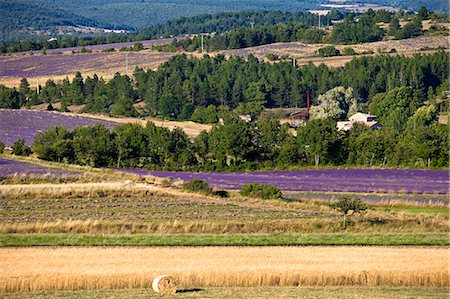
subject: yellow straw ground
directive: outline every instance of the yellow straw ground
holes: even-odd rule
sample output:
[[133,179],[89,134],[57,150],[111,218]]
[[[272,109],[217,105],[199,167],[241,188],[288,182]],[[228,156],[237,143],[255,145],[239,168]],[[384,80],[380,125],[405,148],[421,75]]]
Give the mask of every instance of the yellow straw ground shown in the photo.
[[66,290],[112,288],[137,288],[148,287],[154,277],[163,274],[172,275],[178,280],[181,288],[230,287],[287,286],[312,285],[316,286],[345,285],[429,286],[442,287],[448,286],[448,248],[419,247],[263,247],[153,247],[149,248],[125,247],[81,247],[77,248],[65,247],[47,248],[0,248],[0,292],[48,290]]

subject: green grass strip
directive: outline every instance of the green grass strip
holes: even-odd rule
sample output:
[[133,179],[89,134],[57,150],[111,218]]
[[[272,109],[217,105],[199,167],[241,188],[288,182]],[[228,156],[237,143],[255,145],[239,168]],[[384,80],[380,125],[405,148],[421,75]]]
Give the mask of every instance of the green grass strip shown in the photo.
[[0,234],[0,247],[39,246],[346,246],[449,246],[449,239],[448,234],[349,234],[340,234],[186,234],[164,235],[99,235],[77,234]]

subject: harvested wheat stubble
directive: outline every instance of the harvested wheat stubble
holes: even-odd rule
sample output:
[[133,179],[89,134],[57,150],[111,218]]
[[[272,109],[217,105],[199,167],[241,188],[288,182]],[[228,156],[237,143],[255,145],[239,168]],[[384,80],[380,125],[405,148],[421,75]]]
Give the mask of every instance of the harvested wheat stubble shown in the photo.
[[176,293],[176,280],[172,277],[168,275],[160,275],[156,277],[155,277],[153,281],[152,286],[153,290],[157,293],[164,294],[172,294]]
[[449,277],[448,268],[448,248],[420,247],[409,248],[397,247],[341,247],[205,247],[185,248],[181,247],[167,248],[158,247],[146,248],[129,247],[125,248],[113,247],[96,248],[88,247],[77,248],[65,247],[18,248],[0,248],[0,292],[48,290],[64,290],[114,288],[149,288],[149,277],[154,277],[162,273],[170,274],[179,284],[179,288],[206,287],[223,287],[288,286],[311,285],[319,286],[334,285],[361,285],[376,286],[380,285],[401,286],[448,286]]

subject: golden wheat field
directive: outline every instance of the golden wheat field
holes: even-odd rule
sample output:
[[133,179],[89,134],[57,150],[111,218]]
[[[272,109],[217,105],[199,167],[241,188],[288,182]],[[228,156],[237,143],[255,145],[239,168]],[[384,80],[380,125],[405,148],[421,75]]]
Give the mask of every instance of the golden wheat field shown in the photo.
[[317,286],[342,285],[393,286],[425,286],[446,287],[449,282],[447,248],[420,247],[409,248],[395,247],[344,247],[165,247],[140,248],[136,247],[82,247],[4,248],[0,249],[0,292],[7,292],[46,290],[58,290],[134,288],[147,287],[154,277],[161,274],[173,275],[181,288],[231,287],[286,286],[312,285]]

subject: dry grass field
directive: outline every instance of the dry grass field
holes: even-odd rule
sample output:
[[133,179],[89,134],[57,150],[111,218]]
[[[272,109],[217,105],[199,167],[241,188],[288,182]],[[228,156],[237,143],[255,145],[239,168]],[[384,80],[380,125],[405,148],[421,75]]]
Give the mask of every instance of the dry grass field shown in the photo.
[[219,287],[298,286],[302,285],[323,286],[337,285],[394,286],[424,286],[445,287],[449,284],[448,261],[449,248],[418,247],[414,248],[388,247],[248,247],[138,248],[134,247],[124,248],[111,247],[97,248],[86,247],[80,248],[61,247],[57,248],[0,248],[0,292],[9,292],[45,290],[59,290],[133,288],[142,288],[147,286],[156,275],[169,274],[176,278],[181,289]]
[[[247,56],[251,53],[260,59],[264,59],[268,53],[273,53],[282,56],[284,55],[297,57],[297,65],[301,65],[309,63],[310,61],[317,65],[323,63],[332,67],[339,67],[351,60],[355,56],[333,57],[316,57],[316,51],[327,44],[306,44],[299,42],[290,42],[288,43],[277,43],[242,49],[221,51],[227,55],[236,55]],[[368,43],[352,45],[339,45],[335,47],[341,51],[347,47],[353,48],[356,53],[363,53],[368,51],[379,52],[389,52],[392,48],[398,52],[393,55],[400,54],[411,56],[420,53],[431,53],[434,51],[425,49],[434,49],[441,48],[448,49],[448,39],[444,36],[422,36],[416,38],[401,40],[391,40]]]
[[[296,201],[263,200],[243,198],[234,193],[228,198],[211,197],[184,192],[175,188],[160,188],[158,180],[150,177],[131,186],[124,185],[122,181],[102,183],[34,184],[0,185],[0,201],[2,205],[0,212],[0,233],[6,234],[17,233],[25,234],[40,233],[138,234],[142,233],[177,234],[214,233],[218,234],[237,233],[333,233],[342,232],[340,215],[328,206],[328,201],[316,200],[310,197],[306,200]],[[350,233],[444,233],[449,231],[448,217],[442,204],[425,203],[408,206],[404,203],[388,204],[381,203],[362,215],[353,215],[354,224],[346,230]]]
[[16,54],[9,56],[0,57],[0,65],[3,71],[0,71],[0,83],[9,86],[18,86],[20,83],[20,79],[24,77],[28,78],[31,87],[36,87],[38,82],[42,85],[49,79],[57,81],[61,81],[66,77],[73,78],[76,72],[80,71],[84,77],[96,74],[107,80],[111,79],[117,71],[125,75],[126,72],[126,63],[127,59],[126,54],[128,54],[128,68],[129,74],[132,74],[136,66],[146,69],[155,69],[175,54],[173,53],[165,53],[149,50],[137,52],[129,52],[125,53],[121,52],[105,53],[69,54],[71,53],[46,55],[36,54],[32,55],[26,54]]

